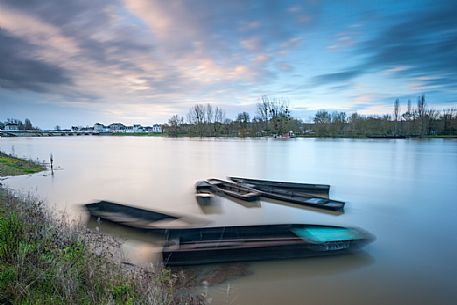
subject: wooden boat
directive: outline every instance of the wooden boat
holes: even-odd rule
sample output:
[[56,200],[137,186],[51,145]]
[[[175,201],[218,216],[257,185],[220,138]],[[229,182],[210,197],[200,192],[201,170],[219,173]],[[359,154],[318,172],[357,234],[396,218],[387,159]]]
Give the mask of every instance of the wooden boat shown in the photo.
[[372,235],[360,229],[334,226],[327,226],[296,224],[240,226],[212,227],[187,229],[178,229],[168,231],[167,239],[162,251],[163,260],[164,264],[170,266],[242,261],[254,261],[293,258],[322,255],[328,255],[346,252],[362,247],[373,240]]
[[306,183],[286,182],[274,181],[251,179],[247,178],[233,177],[229,177],[229,179],[237,183],[249,185],[256,187],[262,186],[263,187],[271,187],[294,191],[314,193],[326,194],[328,195],[330,189],[330,185],[322,184],[312,184]]
[[214,195],[210,193],[204,192],[198,192],[196,195],[197,203],[201,205],[210,205],[214,198]]
[[318,196],[291,191],[286,190],[278,188],[257,186],[257,187],[253,188],[260,193],[262,197],[264,197],[287,202],[295,204],[304,205],[317,208],[322,209],[333,211],[344,211],[345,202]]
[[197,192],[207,190],[209,190],[218,194],[223,194],[228,196],[246,201],[256,201],[260,199],[260,194],[255,190],[243,186],[238,184],[217,179],[209,179],[205,181],[201,181],[197,182],[196,186]]
[[163,260],[166,265],[185,265],[209,263],[277,259],[335,254],[349,251],[361,247],[374,239],[370,234],[355,228],[296,224],[208,227],[192,226],[188,223],[183,226],[165,225],[163,221],[174,221],[186,218],[159,212],[151,211],[105,201],[95,203],[85,205],[91,215],[122,225],[148,232],[162,234],[165,238],[165,244],[162,251]]
[[203,220],[186,216],[170,214],[121,204],[105,201],[100,201],[95,203],[85,204],[85,207],[92,216],[98,218],[124,226],[145,231],[164,232],[170,228],[191,227],[197,225],[207,224],[208,222]]

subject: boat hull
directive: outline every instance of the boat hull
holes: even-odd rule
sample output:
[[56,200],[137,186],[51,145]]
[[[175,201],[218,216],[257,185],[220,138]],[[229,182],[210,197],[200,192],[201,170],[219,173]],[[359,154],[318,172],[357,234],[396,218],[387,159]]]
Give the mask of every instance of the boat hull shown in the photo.
[[255,186],[272,187],[296,191],[313,193],[326,194],[328,195],[330,189],[330,185],[322,184],[299,183],[293,182],[288,182],[274,181],[253,179],[237,177],[229,177],[229,179],[237,183],[248,184]]
[[209,179],[206,181],[197,182],[196,186],[197,192],[202,191],[209,190],[217,194],[222,194],[231,197],[250,202],[257,201],[260,199],[260,193],[254,189],[248,188],[238,184],[217,179]]
[[[291,224],[293,225],[273,225],[233,227],[221,227],[203,228],[199,230],[194,229],[180,232],[171,232],[168,240],[163,249],[162,254],[164,264],[169,266],[192,265],[197,264],[231,262],[273,260],[325,255],[333,255],[343,253],[357,249],[373,240],[370,234],[359,229],[327,226],[307,225]],[[353,238],[347,238],[336,235],[329,240],[316,240],[293,232],[299,230],[312,230],[316,231],[323,230],[335,230],[352,232]]]
[[291,203],[301,205],[332,211],[336,211],[343,212],[344,210],[345,202],[335,200],[326,198],[309,195],[302,195],[297,193],[291,192],[283,192],[279,190],[270,189],[269,191],[265,191],[260,188],[257,189],[260,193],[262,197],[264,197],[277,200]]
[[178,251],[165,249],[162,253],[163,263],[167,266],[180,266],[204,264],[215,263],[238,262],[276,260],[311,257],[318,256],[343,254],[352,251],[361,246],[356,246],[356,242],[348,242],[347,245],[340,248],[336,247],[332,250],[324,248],[313,248],[308,245],[304,244],[269,246],[253,248],[213,249],[203,249],[199,251]]

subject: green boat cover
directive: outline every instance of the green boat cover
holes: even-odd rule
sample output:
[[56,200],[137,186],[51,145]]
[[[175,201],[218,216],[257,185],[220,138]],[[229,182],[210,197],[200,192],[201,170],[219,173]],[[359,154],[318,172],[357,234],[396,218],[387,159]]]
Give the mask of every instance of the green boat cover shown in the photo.
[[336,227],[305,227],[303,228],[296,228],[292,229],[293,233],[302,238],[310,240],[314,242],[344,241],[358,239],[359,235],[357,231],[348,228]]

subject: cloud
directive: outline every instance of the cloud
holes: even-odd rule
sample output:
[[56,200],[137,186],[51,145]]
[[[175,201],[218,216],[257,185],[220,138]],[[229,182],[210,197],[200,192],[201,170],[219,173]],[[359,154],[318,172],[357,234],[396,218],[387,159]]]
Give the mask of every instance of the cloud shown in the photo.
[[71,85],[71,79],[66,71],[57,66],[45,61],[35,59],[29,57],[29,52],[37,47],[18,38],[7,35],[5,31],[0,30],[0,59],[0,87],[11,89],[23,89],[41,92],[47,92],[52,90],[52,86],[59,85]]
[[432,77],[433,79],[421,81],[421,87],[415,86],[414,90],[425,90],[429,88],[438,86],[444,89],[457,86],[457,56],[457,21],[455,17],[457,13],[457,7],[451,3],[441,7],[424,10],[408,16],[401,15],[400,21],[388,27],[383,31],[362,43],[354,49],[353,55],[362,58],[359,64],[347,67],[344,71],[319,75],[311,79],[312,85],[323,85],[338,82],[344,83],[364,74],[385,71],[393,76],[412,80],[418,77]]
[[[347,100],[352,88],[362,94],[369,89],[354,88],[352,80],[359,77],[361,82],[367,74],[402,80],[403,89],[409,85],[416,90],[456,90],[456,33],[455,8],[429,9],[415,9],[410,15],[398,14],[389,15],[384,12],[378,14],[379,24],[364,19],[342,16],[338,5],[326,4],[325,10],[318,2],[237,0],[217,2],[210,0],[184,1],[132,0],[77,0],[63,2],[59,0],[33,0],[25,1],[3,0],[0,4],[0,68],[1,90],[36,92],[33,97],[54,105],[73,105],[128,118],[176,112],[185,113],[187,107],[195,103],[217,102],[234,109],[255,101],[262,94],[280,94],[303,100],[312,95],[314,104],[328,102],[330,95]],[[354,6],[354,15],[365,15],[367,5]]]
[[[298,21],[291,21],[287,6],[273,2],[247,4],[243,1],[232,1],[216,5],[211,1],[192,1],[176,2],[133,0],[117,1],[100,1],[76,0],[63,4],[59,0],[39,1],[32,0],[27,2],[4,0],[1,5],[1,15],[0,25],[10,37],[18,38],[32,46],[28,48],[24,64],[29,60],[46,67],[50,62],[59,72],[56,76],[65,75],[50,88],[60,100],[63,95],[78,102],[92,96],[98,99],[93,103],[135,103],[139,101],[150,103],[176,102],[193,96],[196,101],[203,96],[216,95],[220,90],[247,91],[256,84],[266,84],[276,78],[276,74],[290,71],[292,66],[284,60],[276,64],[276,58],[268,55],[274,52],[285,52],[299,47],[303,39],[297,33]],[[28,86],[22,89],[33,90],[38,88]],[[304,14],[308,10],[302,6],[300,11]],[[71,85],[62,88],[61,83]]]
[[362,71],[354,70],[348,70],[350,71],[339,72],[333,73],[323,74],[313,77],[311,81],[312,85],[320,85],[337,83],[344,82],[350,80],[354,78],[362,73]]
[[335,42],[327,47],[329,49],[333,51],[335,51],[339,49],[346,48],[351,46],[354,44],[354,40],[351,34],[347,33],[339,33]]

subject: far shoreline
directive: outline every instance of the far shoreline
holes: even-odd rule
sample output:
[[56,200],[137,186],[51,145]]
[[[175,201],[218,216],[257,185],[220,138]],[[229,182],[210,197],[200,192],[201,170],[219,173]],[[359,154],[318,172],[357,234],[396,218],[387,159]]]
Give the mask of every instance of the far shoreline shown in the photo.
[[299,138],[332,139],[404,139],[453,139],[457,138],[457,135],[428,135],[418,136],[420,135],[404,136],[376,135],[370,136],[327,136],[305,135],[297,135],[293,137],[256,136],[240,136],[232,135],[210,136],[202,136],[182,134],[182,135],[173,136],[163,133],[150,133],[146,132],[144,133],[111,133],[93,134],[71,135],[30,135],[6,136],[0,136],[0,138],[43,138],[66,137],[84,137],[88,136],[101,137],[152,137],[175,138],[219,138],[223,139],[226,138],[249,139],[283,139],[281,140]]

